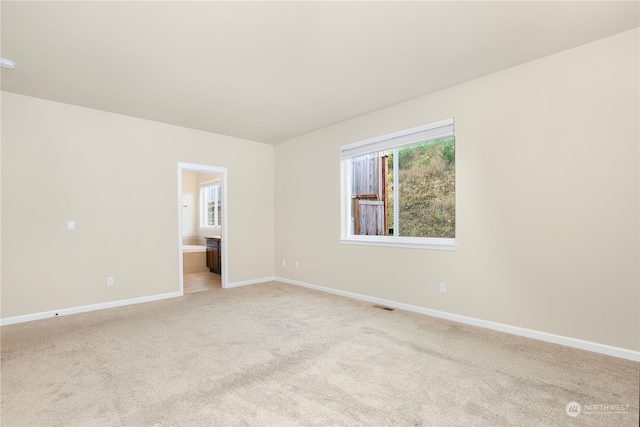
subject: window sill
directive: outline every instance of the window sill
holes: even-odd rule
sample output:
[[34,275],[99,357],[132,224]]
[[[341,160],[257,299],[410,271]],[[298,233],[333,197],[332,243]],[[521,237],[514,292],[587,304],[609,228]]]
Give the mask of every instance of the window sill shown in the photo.
[[374,246],[395,247],[434,250],[457,251],[458,246],[454,238],[411,238],[375,236],[350,236],[352,237],[339,239],[339,244]]

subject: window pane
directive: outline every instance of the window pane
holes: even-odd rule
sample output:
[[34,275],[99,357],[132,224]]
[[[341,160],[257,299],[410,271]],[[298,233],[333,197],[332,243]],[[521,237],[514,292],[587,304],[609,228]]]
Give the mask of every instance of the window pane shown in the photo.
[[204,202],[206,207],[205,222],[206,220],[205,226],[210,227],[219,226],[220,222],[218,213],[219,209],[220,201],[220,196],[219,185],[212,186],[204,187]]
[[[201,227],[220,227],[221,223],[221,195],[221,187],[219,179],[200,183],[200,221]],[[219,182],[217,184],[212,182],[211,181]]]
[[[413,237],[455,238],[455,151],[454,136],[417,144],[396,150],[398,158],[398,192],[399,204],[398,235]],[[394,170],[390,169],[389,176],[393,177]]]
[[386,186],[387,162],[385,152],[376,152],[352,158],[348,160],[350,180],[351,185],[349,191],[351,215],[350,234],[361,235],[387,235],[387,190]]
[[206,190],[207,196],[206,198],[207,202],[207,226],[215,226],[215,187],[209,186]]
[[216,185],[215,188],[215,205],[214,210],[215,224],[216,226],[220,226],[221,222],[221,189],[220,185]]

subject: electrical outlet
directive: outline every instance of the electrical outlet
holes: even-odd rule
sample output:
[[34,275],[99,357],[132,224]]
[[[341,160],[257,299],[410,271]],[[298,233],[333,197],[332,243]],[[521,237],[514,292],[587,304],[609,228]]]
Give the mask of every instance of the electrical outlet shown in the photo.
[[114,285],[114,281],[113,277],[107,277],[107,284],[108,286],[112,286]]
[[282,266],[285,267],[286,267],[286,260],[283,260],[282,262]]
[[295,266],[295,268],[299,268],[300,266],[299,267],[299,263],[300,262],[296,261]]
[[441,282],[439,286],[439,287],[441,293],[446,293],[446,284],[447,283]]
[[75,222],[70,220],[67,225],[68,230],[74,230],[75,228]]

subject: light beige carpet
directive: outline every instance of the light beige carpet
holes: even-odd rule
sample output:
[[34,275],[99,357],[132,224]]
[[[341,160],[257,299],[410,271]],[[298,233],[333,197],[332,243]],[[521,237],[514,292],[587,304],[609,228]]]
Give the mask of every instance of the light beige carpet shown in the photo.
[[[196,293],[173,299],[2,327],[1,426],[452,426],[570,425],[591,426],[637,426],[640,370],[638,363],[469,326],[399,310],[387,311],[367,303],[274,282],[231,289]],[[569,402],[580,403],[580,413],[573,418],[566,413]]]

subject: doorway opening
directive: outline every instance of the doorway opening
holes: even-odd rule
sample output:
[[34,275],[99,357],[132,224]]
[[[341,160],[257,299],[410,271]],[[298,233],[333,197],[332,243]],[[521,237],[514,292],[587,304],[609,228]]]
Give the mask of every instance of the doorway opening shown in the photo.
[[228,245],[227,222],[227,168],[216,166],[178,162],[178,242],[180,293],[183,294],[227,287],[228,279],[228,267],[227,251]]

